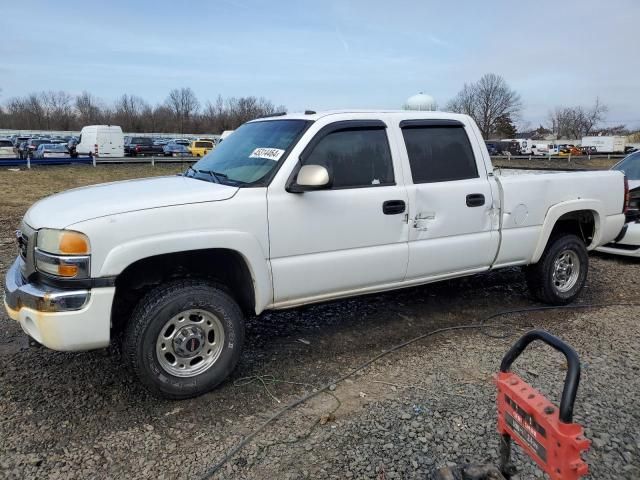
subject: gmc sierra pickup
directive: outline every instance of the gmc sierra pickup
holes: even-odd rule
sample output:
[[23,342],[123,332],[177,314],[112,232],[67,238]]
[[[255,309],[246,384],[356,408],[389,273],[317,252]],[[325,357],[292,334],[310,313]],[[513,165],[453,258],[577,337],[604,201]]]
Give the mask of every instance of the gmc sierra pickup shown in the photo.
[[523,266],[530,291],[543,302],[562,305],[573,300],[584,286],[588,267],[588,251],[615,239],[625,222],[625,177],[617,171],[499,175],[494,171],[479,129],[468,116],[438,112],[379,111],[338,111],[277,116],[248,122],[180,176],[124,181],[75,189],[43,199],[28,209],[18,232],[19,255],[5,277],[5,305],[10,317],[37,341],[55,350],[83,350],[104,347],[121,336],[124,357],[142,382],[156,395],[178,399],[198,395],[215,387],[235,368],[244,342],[243,315],[438,281],[510,266]]

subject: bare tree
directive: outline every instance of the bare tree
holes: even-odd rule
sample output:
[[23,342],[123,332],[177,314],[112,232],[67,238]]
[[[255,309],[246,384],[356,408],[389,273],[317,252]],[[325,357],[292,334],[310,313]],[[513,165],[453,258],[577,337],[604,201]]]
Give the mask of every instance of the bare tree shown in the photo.
[[99,122],[101,117],[101,107],[99,101],[88,92],[84,91],[75,98],[75,108],[77,112],[79,126],[81,127],[87,125],[95,124]]
[[594,105],[588,109],[581,106],[567,107],[556,107],[554,111],[549,114],[551,131],[559,138],[568,138],[577,139],[590,134],[603,119],[608,110],[607,106],[602,104],[597,97]]
[[184,133],[185,129],[191,117],[196,114],[200,105],[196,96],[192,89],[183,87],[183,88],[171,90],[166,101],[167,106],[170,108],[174,115],[180,128],[180,133]]
[[517,118],[521,108],[521,100],[519,94],[510,88],[502,76],[490,73],[480,78],[476,83],[465,84],[463,88],[447,105],[448,110],[469,115],[475,120],[484,137],[487,138],[496,131],[497,123],[500,118],[508,117],[512,119]]
[[64,130],[70,129],[73,115],[72,98],[69,94],[63,91],[49,91],[40,94],[42,107],[46,129],[58,128]]
[[148,104],[141,98],[134,95],[123,94],[115,103],[115,108],[114,115],[115,123],[121,126],[126,131],[144,131],[143,112],[148,108]]

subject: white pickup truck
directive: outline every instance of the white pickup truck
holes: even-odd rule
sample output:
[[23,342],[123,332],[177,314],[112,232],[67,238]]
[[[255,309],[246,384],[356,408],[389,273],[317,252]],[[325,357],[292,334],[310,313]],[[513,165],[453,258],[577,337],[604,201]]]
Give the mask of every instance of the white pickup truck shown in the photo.
[[243,315],[416,285],[516,265],[526,266],[526,277],[533,294],[544,303],[563,304],[574,300],[584,285],[588,267],[587,251],[614,240],[625,222],[624,175],[616,171],[532,174],[501,176],[494,171],[480,132],[469,116],[436,112],[378,111],[338,111],[277,116],[248,122],[182,175],[118,182],[76,189],[42,199],[28,210],[17,234],[20,254],[6,275],[5,305],[10,317],[37,341],[55,350],[83,350],[103,347],[122,335],[123,355],[144,384],[157,395],[175,399],[191,397],[214,388],[233,371],[243,346]]

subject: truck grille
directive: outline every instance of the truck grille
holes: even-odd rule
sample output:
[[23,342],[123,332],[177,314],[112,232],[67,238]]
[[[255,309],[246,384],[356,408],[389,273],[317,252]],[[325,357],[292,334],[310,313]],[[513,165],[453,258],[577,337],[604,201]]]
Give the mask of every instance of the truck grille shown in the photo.
[[16,233],[16,239],[20,256],[25,260],[27,259],[28,248],[29,242],[28,236],[19,229]]
[[23,221],[19,228],[21,229],[16,232],[16,239],[19,255],[23,261],[21,270],[24,278],[27,278],[34,273],[35,269],[34,260],[34,250],[37,232]]

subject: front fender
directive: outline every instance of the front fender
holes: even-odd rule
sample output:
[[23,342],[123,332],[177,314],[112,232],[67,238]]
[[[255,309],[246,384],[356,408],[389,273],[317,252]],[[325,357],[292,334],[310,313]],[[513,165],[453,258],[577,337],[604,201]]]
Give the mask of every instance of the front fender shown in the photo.
[[254,288],[256,313],[260,313],[266,305],[272,303],[272,282],[267,260],[257,239],[249,233],[234,231],[186,231],[133,239],[118,245],[107,253],[99,271],[96,276],[101,277],[117,276],[127,267],[139,260],[158,255],[213,248],[229,249],[237,252],[244,258],[252,277]]
[[541,257],[545,249],[553,229],[559,218],[568,213],[586,210],[593,212],[595,222],[593,240],[590,245],[589,249],[595,248],[599,243],[602,234],[601,225],[601,219],[606,218],[604,205],[602,201],[595,199],[576,199],[559,203],[552,206],[547,211],[539,238],[530,263],[537,263]]

